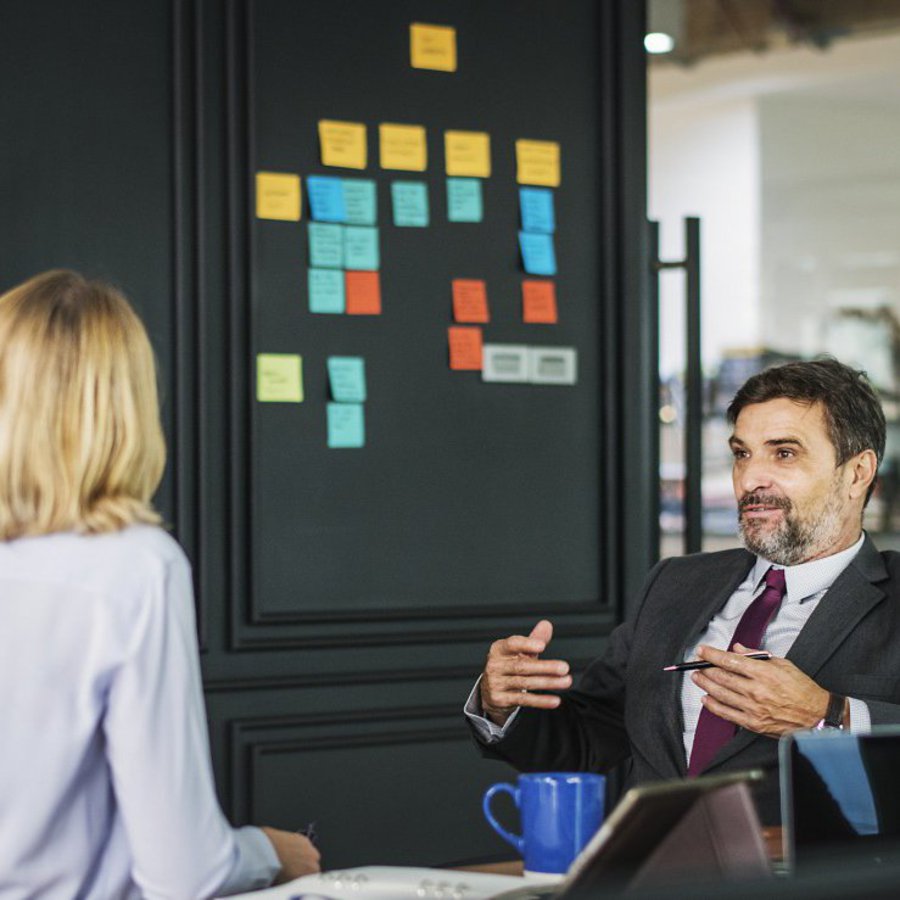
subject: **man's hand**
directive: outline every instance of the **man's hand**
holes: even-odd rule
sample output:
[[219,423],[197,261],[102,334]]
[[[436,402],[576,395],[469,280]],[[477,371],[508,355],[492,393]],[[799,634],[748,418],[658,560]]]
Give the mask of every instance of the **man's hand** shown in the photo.
[[281,870],[274,883],[279,884],[310,874],[320,872],[320,853],[307,837],[297,833],[266,827],[260,828],[272,843],[281,865]]
[[700,646],[697,657],[714,664],[715,668],[696,671],[692,677],[695,683],[708,694],[701,702],[713,713],[748,730],[773,737],[813,726],[825,716],[830,695],[788,660],[774,657],[768,660],[751,660],[739,654],[751,651],[737,643],[734,652],[727,652],[708,646]]
[[516,635],[495,642],[490,648],[480,686],[482,710],[496,724],[503,725],[515,709],[520,706],[548,709],[557,708],[561,702],[558,696],[532,693],[532,691],[565,690],[572,685],[568,662],[560,660],[541,660],[537,657],[544,651],[552,638],[553,628],[549,621],[541,619],[527,637]]

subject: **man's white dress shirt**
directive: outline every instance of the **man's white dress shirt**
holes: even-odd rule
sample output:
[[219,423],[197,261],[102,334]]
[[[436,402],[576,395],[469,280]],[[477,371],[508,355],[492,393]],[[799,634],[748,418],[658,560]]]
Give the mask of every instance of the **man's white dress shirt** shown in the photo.
[[[760,649],[769,650],[773,656],[784,657],[827,590],[855,557],[863,545],[864,534],[854,545],[836,554],[791,567],[775,566],[785,570],[786,594],[767,629]],[[774,564],[758,556],[753,567],[722,608],[713,618],[704,632],[691,641],[682,661],[694,660],[700,643],[726,650],[743,614],[764,588],[763,579],[766,571]],[[680,675],[683,679],[681,694],[685,759],[689,760],[704,693],[693,681],[689,671]],[[480,678],[469,696],[465,708],[466,715],[473,723],[479,737],[488,744],[501,740],[519,712],[517,708],[502,727],[482,715],[479,695]],[[851,730],[859,732],[868,731],[871,725],[869,709],[863,701],[850,698]]]
[[0,720],[0,899],[116,900],[120,898],[203,898],[268,886],[280,867],[269,839],[256,828],[231,829],[221,812],[214,789],[199,668],[190,567],[178,544],[158,527],[133,526],[115,533],[87,537],[66,533],[0,542]]

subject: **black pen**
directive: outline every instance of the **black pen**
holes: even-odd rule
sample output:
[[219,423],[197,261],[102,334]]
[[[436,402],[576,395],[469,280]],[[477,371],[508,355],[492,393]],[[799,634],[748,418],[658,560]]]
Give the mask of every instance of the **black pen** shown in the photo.
[[[687,662],[664,667],[662,671],[673,671],[680,672],[714,667],[716,664],[706,661],[696,660],[698,661]],[[762,660],[771,659],[771,653],[767,651],[755,651],[751,652],[739,654],[749,659],[753,659]]]

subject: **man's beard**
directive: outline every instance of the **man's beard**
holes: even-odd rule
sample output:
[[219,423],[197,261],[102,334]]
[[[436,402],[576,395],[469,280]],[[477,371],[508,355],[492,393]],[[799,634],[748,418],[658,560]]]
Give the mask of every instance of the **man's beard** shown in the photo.
[[[839,478],[836,478],[832,490],[820,510],[811,512],[802,518],[793,504],[787,497],[757,493],[742,498],[738,505],[738,526],[741,539],[747,550],[779,565],[788,566],[796,565],[819,555],[836,541],[843,527],[842,515],[843,505],[838,489]],[[761,505],[781,508],[784,512],[781,521],[773,527],[752,519],[744,519],[740,513],[746,506]]]

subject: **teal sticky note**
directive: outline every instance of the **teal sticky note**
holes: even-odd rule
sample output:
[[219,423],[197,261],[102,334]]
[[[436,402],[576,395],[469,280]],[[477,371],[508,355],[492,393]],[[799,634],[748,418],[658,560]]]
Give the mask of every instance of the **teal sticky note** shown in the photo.
[[481,222],[483,218],[482,179],[472,178],[447,178],[447,208],[448,220],[452,222]]
[[344,192],[341,178],[334,176],[307,176],[307,192],[309,200],[311,218],[320,222],[342,223],[345,219]]
[[425,182],[411,181],[393,181],[391,187],[394,225],[405,227],[427,227],[429,223],[429,206],[427,188]]
[[345,307],[344,274],[343,270],[310,268],[308,272],[309,306],[310,312],[317,313],[344,313]]
[[360,403],[340,403],[328,402],[327,407],[327,444],[329,448],[362,448],[365,444],[364,406]]
[[344,226],[344,268],[351,270],[360,270],[377,271],[380,265],[378,228],[369,226]]
[[519,242],[524,270],[528,273],[534,275],[553,276],[557,272],[554,246],[552,236],[548,234],[538,234],[519,231]]
[[310,266],[317,268],[339,268],[343,267],[344,249],[343,226],[338,224],[328,224],[317,222],[308,223],[309,259]]
[[375,182],[367,179],[359,179],[343,178],[343,191],[346,223],[356,225],[374,225],[377,221],[377,198]]
[[547,188],[529,187],[519,187],[521,225],[524,232],[551,234],[555,231],[555,215],[553,191]]
[[361,403],[367,400],[365,364],[363,357],[346,357],[330,356],[327,361],[327,365],[332,398],[339,403]]

